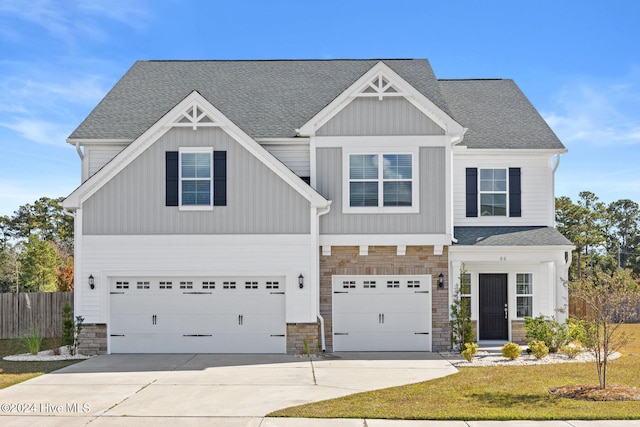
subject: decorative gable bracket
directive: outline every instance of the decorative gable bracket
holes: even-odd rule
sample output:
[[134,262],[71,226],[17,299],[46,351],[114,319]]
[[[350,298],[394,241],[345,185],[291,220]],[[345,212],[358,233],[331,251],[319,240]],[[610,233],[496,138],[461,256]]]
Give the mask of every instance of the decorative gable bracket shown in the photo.
[[370,81],[369,81],[365,87],[353,95],[355,97],[378,97],[379,100],[383,100],[384,97],[397,96],[407,96],[407,94],[403,92],[391,82],[391,80],[383,75],[383,73],[380,73]]
[[192,127],[193,130],[197,130],[198,127],[217,127],[221,126],[221,123],[216,122],[212,117],[201,108],[198,104],[194,103],[186,108],[177,118],[168,124],[169,127]]

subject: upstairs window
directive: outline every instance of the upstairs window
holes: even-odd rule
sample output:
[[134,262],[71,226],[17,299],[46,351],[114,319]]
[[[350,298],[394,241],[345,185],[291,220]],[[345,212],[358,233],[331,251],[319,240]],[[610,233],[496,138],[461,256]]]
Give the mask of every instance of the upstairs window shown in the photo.
[[180,188],[181,206],[193,207],[198,206],[203,207],[207,207],[211,206],[212,170],[212,151],[204,152],[180,152]]
[[465,175],[465,210],[467,218],[478,217],[508,217],[513,218],[522,216],[521,173],[521,169],[516,167],[507,168],[466,168]]
[[401,153],[368,153],[364,154],[348,154],[348,193],[347,204],[349,212],[383,212],[397,208],[401,210],[416,207],[416,195],[414,166],[414,155]]
[[227,206],[227,151],[215,151],[210,147],[184,147],[177,151],[166,151],[165,156],[165,206],[179,206],[181,210],[210,210],[214,206]]
[[507,212],[507,174],[506,169],[480,169],[480,212],[481,216],[506,216]]

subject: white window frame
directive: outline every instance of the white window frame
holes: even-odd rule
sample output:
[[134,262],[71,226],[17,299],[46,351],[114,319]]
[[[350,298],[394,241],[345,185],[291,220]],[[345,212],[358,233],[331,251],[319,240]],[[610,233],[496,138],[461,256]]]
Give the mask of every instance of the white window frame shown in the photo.
[[[504,167],[485,167],[481,168],[478,168],[478,216],[482,218],[496,217],[497,218],[505,218],[509,217],[509,169]],[[482,170],[503,170],[505,173],[505,191],[491,190],[482,190]],[[483,215],[482,210],[482,195],[505,195],[505,215],[497,215],[493,214],[489,215]]]
[[[374,213],[419,213],[419,177],[420,173],[419,168],[419,147],[411,149],[399,149],[391,147],[387,147],[373,150],[365,148],[359,149],[347,149],[343,148],[343,158],[342,201],[343,213],[353,214]],[[378,183],[378,206],[368,206],[362,207],[354,206],[350,206],[350,155],[377,155],[379,160],[378,165],[378,176],[376,180]],[[412,199],[411,206],[384,206],[384,182],[393,182],[393,180],[384,180],[382,159],[384,155],[411,155],[412,175],[411,181],[412,193]]]
[[[178,188],[179,204],[179,210],[190,211],[204,211],[213,210],[213,147],[180,147],[179,150],[178,173],[178,178],[179,184]],[[204,153],[210,155],[210,175],[209,180],[210,184],[209,205],[183,205],[182,198],[183,193],[182,188],[183,179],[182,174],[182,155],[186,153]],[[195,178],[186,178],[185,181],[193,181]],[[199,179],[203,181],[207,179]]]
[[[516,281],[515,287],[516,287],[515,291],[516,297],[516,306],[515,308],[516,318],[520,319],[524,319],[526,317],[533,317],[533,303],[534,297],[533,299],[534,285],[534,277],[533,273],[516,273],[515,277]],[[519,298],[524,298],[526,297],[530,298],[531,304],[531,313],[527,316],[518,316],[518,306],[519,306],[518,302]],[[520,276],[529,276],[530,293],[520,293],[518,288]]]
[[[460,281],[458,289],[459,293],[459,297],[461,301],[468,300],[468,306],[469,316],[471,317],[473,312],[472,305],[472,274],[467,272],[460,275]],[[468,280],[468,293],[463,293],[462,285],[463,280],[463,276],[466,276],[466,280]]]

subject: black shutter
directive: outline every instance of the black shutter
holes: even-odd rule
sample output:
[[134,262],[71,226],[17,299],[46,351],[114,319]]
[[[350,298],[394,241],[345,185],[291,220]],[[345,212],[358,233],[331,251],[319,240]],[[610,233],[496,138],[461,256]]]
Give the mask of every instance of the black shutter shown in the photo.
[[478,217],[478,197],[477,168],[466,168],[466,217]]
[[509,168],[509,217],[521,217],[521,168]]
[[213,156],[213,206],[226,206],[227,202],[227,174],[226,151],[214,151]]
[[166,206],[178,206],[179,199],[178,194],[178,188],[179,184],[178,179],[178,157],[179,153],[177,152],[166,152],[166,179],[165,177],[166,184]]

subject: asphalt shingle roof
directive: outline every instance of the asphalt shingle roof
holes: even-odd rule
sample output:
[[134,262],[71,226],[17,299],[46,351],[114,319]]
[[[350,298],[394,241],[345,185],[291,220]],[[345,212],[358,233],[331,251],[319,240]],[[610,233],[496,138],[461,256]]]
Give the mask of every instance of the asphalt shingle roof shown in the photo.
[[441,91],[446,100],[451,116],[468,130],[462,143],[470,148],[487,149],[563,149],[564,146],[541,116],[513,81],[508,79],[494,80],[440,80]]
[[295,137],[295,130],[304,124],[377,63],[382,61],[464,127],[469,129],[462,144],[472,148],[564,148],[562,144],[522,93],[511,80],[437,80],[428,61],[424,59],[373,59],[369,60],[285,60],[263,61],[137,61],[70,136],[69,139],[135,139],[195,89],[238,126],[254,138]]
[[539,227],[535,226],[521,227],[509,226],[511,227],[454,227],[454,236],[457,240],[456,246],[556,246],[573,245],[570,241],[554,228],[550,227]]

